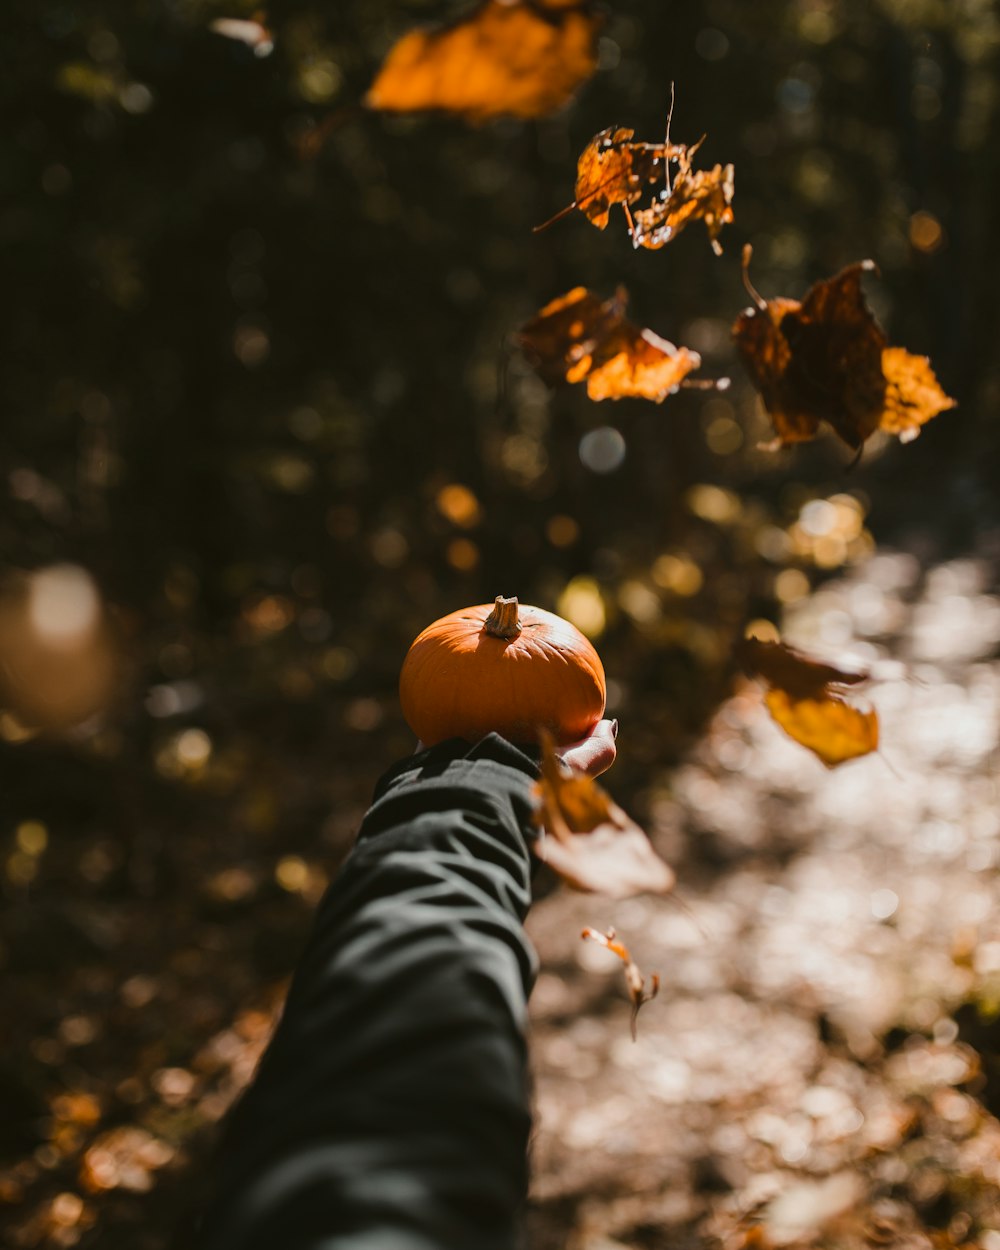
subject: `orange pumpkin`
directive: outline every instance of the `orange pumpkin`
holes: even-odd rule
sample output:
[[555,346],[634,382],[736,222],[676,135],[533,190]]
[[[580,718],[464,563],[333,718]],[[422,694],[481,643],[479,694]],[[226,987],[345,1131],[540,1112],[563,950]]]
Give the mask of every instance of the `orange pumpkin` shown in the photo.
[[516,742],[537,742],[542,726],[562,745],[586,736],[603,715],[606,693],[604,669],[594,647],[573,625],[552,613],[501,596],[493,603],[463,609],[437,620],[417,637],[406,656],[400,676],[400,698],[405,719],[422,744],[430,746],[453,736],[475,741],[494,731]]

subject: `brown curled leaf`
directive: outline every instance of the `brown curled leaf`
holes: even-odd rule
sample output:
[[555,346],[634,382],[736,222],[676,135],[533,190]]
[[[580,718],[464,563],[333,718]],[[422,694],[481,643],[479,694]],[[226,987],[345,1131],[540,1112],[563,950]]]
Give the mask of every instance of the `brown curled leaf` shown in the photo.
[[[669,142],[669,118],[664,142],[636,142],[633,129],[611,126],[594,136],[578,158],[574,201],[537,229],[543,229],[576,208],[602,231],[607,227],[612,206],[621,204],[635,248],[659,249],[671,241],[692,221],[703,220],[715,253],[721,254],[718,236],[723,226],[733,221],[734,165],[717,165],[711,170],[695,171],[691,165],[703,139],[691,146]],[[663,185],[647,207],[631,211],[630,206],[639,202],[648,186],[659,181]],[[671,164],[677,165],[671,186]]]
[[764,641],[751,636],[739,640],[733,649],[735,657],[748,676],[762,678],[770,685],[781,689],[794,698],[816,698],[828,693],[830,686],[852,686],[868,681],[869,674],[863,671],[845,670],[824,662],[813,659],[791,645],[776,641]]
[[[587,834],[612,819],[613,804],[607,792],[590,775],[567,768],[556,754],[554,739],[549,731],[543,729],[541,735],[542,753],[540,763],[541,777],[535,788],[536,797],[542,801],[543,826],[558,837],[564,837],[568,831]],[[553,804],[559,818],[551,829],[545,822],[546,804]]]
[[811,751],[829,768],[878,750],[879,724],[876,711],[855,706],[845,700],[843,687],[856,685],[867,680],[868,674],[843,670],[813,659],[782,642],[765,642],[752,637],[741,640],[734,649],[735,657],[749,676],[763,679],[768,685],[765,703],[775,722],[796,741]]
[[545,116],[563,105],[597,68],[596,39],[605,19],[587,0],[486,0],[464,16],[446,25],[415,29],[404,35],[389,52],[364,101],[369,108],[391,112],[445,111],[480,123],[503,115],[526,119]]
[[648,991],[644,978],[626,946],[619,941],[615,930],[612,926],[605,932],[586,926],[581,933],[582,939],[594,941],[603,946],[622,960],[627,988],[632,1006],[630,1025],[632,1040],[637,1040],[637,1017],[642,1006],[656,997],[659,991],[660,981],[658,973],[651,974]]
[[623,316],[628,296],[621,287],[612,299],[604,301],[583,287],[578,287],[550,302],[517,332],[517,340],[540,376],[549,383],[586,381],[589,398],[596,400],[636,397],[660,402],[673,392],[701,362],[698,354],[684,347],[677,347],[646,329],[642,329]]
[[576,889],[616,897],[629,897],[643,892],[667,893],[675,883],[675,874],[655,853],[646,835],[592,778],[568,768],[557,758],[551,736],[543,734],[541,776],[535,787],[536,821],[542,832],[533,844],[533,853]]
[[733,222],[734,168],[732,164],[716,165],[710,170],[692,171],[691,160],[701,142],[683,151],[670,192],[665,191],[649,208],[635,211],[632,237],[634,246],[657,250],[670,242],[691,222],[700,220],[704,222],[713,251],[719,256],[723,251],[717,239],[723,227]]
[[801,302],[786,297],[765,301],[754,292],[745,275],[751,252],[744,248],[744,276],[756,304],[739,315],[732,328],[736,345],[778,433],[774,446],[785,446],[815,438],[824,420],[848,446],[856,450],[879,428],[904,440],[915,438],[927,420],[956,404],[941,390],[927,360],[888,346],[886,337],[866,304],[861,285],[862,274],[875,270],[874,262],[864,261],[848,266],[833,277],[813,284]]

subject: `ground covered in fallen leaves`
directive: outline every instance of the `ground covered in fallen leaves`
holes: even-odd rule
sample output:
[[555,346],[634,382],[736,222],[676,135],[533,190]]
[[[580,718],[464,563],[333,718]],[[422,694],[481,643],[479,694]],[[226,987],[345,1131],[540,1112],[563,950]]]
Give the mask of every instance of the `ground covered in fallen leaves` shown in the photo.
[[[752,682],[719,707],[707,734],[675,771],[660,778],[642,797],[654,841],[680,873],[679,901],[641,899],[612,904],[559,891],[538,904],[529,922],[544,964],[533,1003],[538,1112],[531,1246],[537,1250],[639,1250],[643,1247],[810,1245],[1000,1248],[1000,1112],[995,1021],[1000,1002],[1000,810],[995,773],[1000,727],[1000,535],[993,532],[979,555],[923,567],[913,551],[885,550],[847,577],[831,582],[788,614],[786,636],[805,647],[837,646],[875,668],[871,699],[882,717],[882,752],[829,771],[773,725]],[[661,996],[643,1009],[633,1044],[619,961],[579,936],[582,926],[614,924],[644,972],[660,972]]]

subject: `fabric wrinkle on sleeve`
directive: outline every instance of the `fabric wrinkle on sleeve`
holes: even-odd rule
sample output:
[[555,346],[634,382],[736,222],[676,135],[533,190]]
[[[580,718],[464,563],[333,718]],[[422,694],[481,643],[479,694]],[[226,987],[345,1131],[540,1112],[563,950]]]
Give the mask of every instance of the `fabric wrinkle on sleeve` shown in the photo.
[[527,998],[535,973],[535,957],[520,925],[530,903],[531,759],[500,739],[488,739],[463,753],[428,752],[417,765],[396,769],[366,817],[356,845],[324,899],[279,1026],[252,1085],[233,1114],[224,1149],[218,1198],[207,1219],[201,1245],[212,1250],[321,1250],[512,1250],[518,1243],[518,1218],[526,1187],[526,1154],[529,1124],[524,1030]]

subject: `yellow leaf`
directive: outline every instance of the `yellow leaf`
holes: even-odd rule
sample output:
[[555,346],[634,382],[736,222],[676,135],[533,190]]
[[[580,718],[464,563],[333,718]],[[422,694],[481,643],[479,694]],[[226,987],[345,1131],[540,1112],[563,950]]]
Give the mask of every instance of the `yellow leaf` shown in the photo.
[[882,351],[882,368],[886,381],[884,410],[878,427],[888,433],[897,435],[903,443],[917,437],[923,425],[941,412],[956,406],[956,401],[945,394],[938,382],[927,358],[913,355],[902,348],[889,347]]
[[829,768],[876,750],[878,746],[878,719],[874,710],[861,710],[829,694],[797,699],[780,689],[772,688],[765,695],[766,705],[777,724],[796,741],[816,754]]

